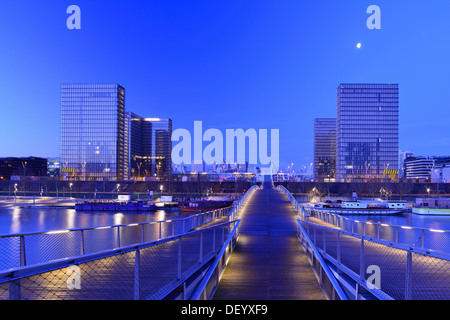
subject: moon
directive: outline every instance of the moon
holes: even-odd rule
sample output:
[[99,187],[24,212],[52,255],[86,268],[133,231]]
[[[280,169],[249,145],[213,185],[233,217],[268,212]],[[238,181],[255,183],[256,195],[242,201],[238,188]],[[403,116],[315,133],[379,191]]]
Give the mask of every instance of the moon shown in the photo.
[[359,49],[361,48],[361,43],[357,43],[356,47]]

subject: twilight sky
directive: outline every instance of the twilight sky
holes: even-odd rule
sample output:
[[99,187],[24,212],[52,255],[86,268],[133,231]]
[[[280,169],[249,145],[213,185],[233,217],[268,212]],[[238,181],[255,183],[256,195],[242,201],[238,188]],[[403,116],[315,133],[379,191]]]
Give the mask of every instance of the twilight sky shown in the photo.
[[[313,160],[313,118],[336,116],[336,89],[340,83],[400,83],[400,149],[413,149],[417,155],[450,155],[450,121],[450,19],[450,1],[321,0],[313,1],[285,0],[222,0],[214,1],[150,0],[142,1],[90,0],[58,0],[24,1],[2,0],[0,6],[0,108],[2,120],[0,128],[0,156],[59,156],[60,83],[118,83],[126,88],[126,109],[145,117],[170,117],[173,121],[173,129],[184,128],[193,131],[194,120],[203,120],[203,129],[280,129],[280,161],[282,170],[292,161],[296,170]],[[73,4],[81,7],[81,30],[70,30],[66,27],[67,7]],[[373,3],[381,8],[381,30],[368,30],[366,8]],[[359,50],[356,46],[359,41],[362,45]]]

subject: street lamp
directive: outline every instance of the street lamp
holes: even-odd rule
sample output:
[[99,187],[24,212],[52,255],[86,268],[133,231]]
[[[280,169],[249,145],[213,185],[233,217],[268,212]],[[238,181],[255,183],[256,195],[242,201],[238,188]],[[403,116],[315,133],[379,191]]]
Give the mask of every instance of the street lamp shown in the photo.
[[70,198],[71,196],[71,195],[73,183],[71,183],[69,184],[70,190]]
[[25,173],[27,162],[25,161],[26,162],[22,162],[22,165],[24,169],[24,174],[23,176],[24,184],[23,184],[25,196],[26,196],[26,192],[25,181]]

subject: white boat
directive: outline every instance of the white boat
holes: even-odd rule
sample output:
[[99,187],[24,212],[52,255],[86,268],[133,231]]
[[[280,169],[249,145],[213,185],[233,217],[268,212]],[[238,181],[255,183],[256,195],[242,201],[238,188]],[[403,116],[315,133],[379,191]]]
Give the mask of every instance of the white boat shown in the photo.
[[306,206],[310,209],[324,211],[330,213],[342,215],[391,215],[402,214],[406,209],[406,202],[402,201],[388,201],[366,200],[355,200],[353,201],[343,201],[339,203],[335,202],[328,202],[317,204],[310,206]]
[[412,212],[416,214],[423,215],[450,215],[450,199],[446,198],[416,198],[416,205],[412,207]]
[[450,215],[450,209],[444,208],[446,209],[433,208],[413,207],[412,210],[413,213],[421,215]]

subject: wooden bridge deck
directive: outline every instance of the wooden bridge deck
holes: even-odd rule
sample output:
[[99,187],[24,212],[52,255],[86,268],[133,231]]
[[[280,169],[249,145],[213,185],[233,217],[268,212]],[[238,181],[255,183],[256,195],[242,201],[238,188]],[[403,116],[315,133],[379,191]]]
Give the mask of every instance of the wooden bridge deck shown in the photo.
[[239,232],[239,240],[218,287],[213,299],[218,300],[318,300],[326,299],[313,272],[310,264],[296,236],[296,213],[288,199],[281,191],[275,189],[270,185],[265,184],[261,190],[256,190],[248,200],[240,214],[241,222]]

